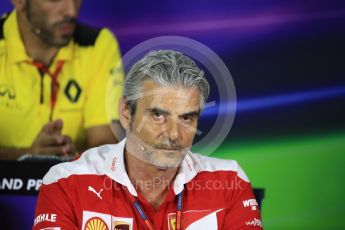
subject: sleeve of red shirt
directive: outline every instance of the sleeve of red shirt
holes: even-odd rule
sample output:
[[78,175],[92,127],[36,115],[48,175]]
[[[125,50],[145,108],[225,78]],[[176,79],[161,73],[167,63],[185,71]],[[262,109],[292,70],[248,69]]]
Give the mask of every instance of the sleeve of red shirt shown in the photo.
[[226,211],[225,219],[223,227],[223,230],[256,230],[263,229],[262,226],[260,213],[257,201],[256,201],[250,182],[243,179],[239,175],[246,175],[240,167],[239,167],[238,175],[235,179],[235,181],[231,197],[229,198],[229,202],[228,207]]
[[43,185],[41,186],[39,194],[35,212],[35,218],[33,228],[33,230],[38,230],[47,228],[52,229],[74,230],[78,229],[75,216],[72,205],[69,200],[66,193],[59,182],[59,181],[48,185]]

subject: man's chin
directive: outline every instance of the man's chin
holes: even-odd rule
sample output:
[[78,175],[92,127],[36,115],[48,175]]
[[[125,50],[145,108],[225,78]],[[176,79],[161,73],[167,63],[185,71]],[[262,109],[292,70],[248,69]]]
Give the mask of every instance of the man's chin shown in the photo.
[[173,164],[169,163],[167,164],[158,164],[156,165],[157,169],[163,171],[175,169],[179,167],[180,163]]
[[170,166],[157,166],[157,169],[160,171],[165,171],[175,169],[179,166],[174,167]]
[[153,162],[152,163],[159,169],[164,170],[173,169],[179,167],[179,166],[183,160],[183,157],[182,159],[180,154],[177,158],[176,154],[174,157],[168,156],[166,156],[160,159]]
[[44,37],[42,38],[46,44],[47,44],[52,47],[61,48],[67,46],[69,42],[73,39],[73,34],[69,34],[71,33],[60,35],[62,34],[55,33],[54,37]]
[[59,48],[69,45],[67,44],[71,41],[72,37],[71,35],[70,37],[66,38],[62,38],[58,40],[56,40],[53,44],[54,46]]

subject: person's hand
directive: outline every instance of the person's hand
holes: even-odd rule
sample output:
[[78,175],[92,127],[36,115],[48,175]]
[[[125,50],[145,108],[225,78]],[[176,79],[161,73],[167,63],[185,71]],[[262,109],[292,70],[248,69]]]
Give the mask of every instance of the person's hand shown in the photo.
[[41,130],[37,136],[29,150],[29,153],[33,155],[54,155],[61,156],[70,154],[74,154],[75,150],[74,144],[69,136],[63,135],[61,133],[63,125],[63,121],[60,119],[47,123]]

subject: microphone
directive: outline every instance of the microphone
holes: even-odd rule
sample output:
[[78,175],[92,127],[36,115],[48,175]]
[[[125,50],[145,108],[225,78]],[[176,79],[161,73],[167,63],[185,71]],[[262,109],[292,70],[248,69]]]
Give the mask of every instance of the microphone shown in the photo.
[[137,141],[137,143],[142,151],[146,151],[147,149]]
[[127,137],[131,136],[133,141],[134,141],[137,146],[142,151],[147,151],[147,147],[144,147],[145,143],[141,140],[133,133],[131,132],[132,133],[127,132]]
[[33,28],[33,30],[36,35],[40,35],[41,31],[39,28]]

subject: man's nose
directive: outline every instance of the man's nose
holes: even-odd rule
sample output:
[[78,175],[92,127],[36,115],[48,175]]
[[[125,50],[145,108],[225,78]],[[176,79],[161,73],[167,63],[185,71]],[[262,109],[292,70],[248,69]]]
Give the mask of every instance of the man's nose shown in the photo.
[[181,132],[180,127],[179,120],[174,118],[172,118],[167,121],[163,129],[164,134],[167,138],[168,136],[170,140],[175,141],[180,139],[181,137]]
[[77,1],[73,0],[64,0],[63,3],[63,10],[65,15],[63,15],[71,18],[76,18],[77,16],[78,10],[78,6],[77,4],[78,0]]

